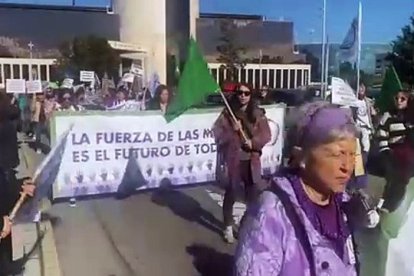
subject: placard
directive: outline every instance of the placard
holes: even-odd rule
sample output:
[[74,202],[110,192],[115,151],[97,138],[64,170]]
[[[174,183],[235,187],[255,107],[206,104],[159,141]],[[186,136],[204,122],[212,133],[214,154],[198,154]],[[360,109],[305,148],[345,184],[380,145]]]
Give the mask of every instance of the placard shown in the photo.
[[26,81],[23,79],[7,79],[6,82],[6,93],[11,93],[15,94],[18,93],[23,94],[21,93],[26,93]]
[[350,86],[348,86],[350,85],[340,78],[334,77],[332,77],[332,104],[335,104],[344,106],[348,106],[357,107],[357,99],[356,95],[354,91]]
[[42,84],[40,80],[36,80],[32,81],[27,81],[26,84],[27,93],[31,94],[40,93],[43,91],[42,86]]
[[95,72],[93,71],[80,71],[80,81],[83,82],[93,82],[95,79]]

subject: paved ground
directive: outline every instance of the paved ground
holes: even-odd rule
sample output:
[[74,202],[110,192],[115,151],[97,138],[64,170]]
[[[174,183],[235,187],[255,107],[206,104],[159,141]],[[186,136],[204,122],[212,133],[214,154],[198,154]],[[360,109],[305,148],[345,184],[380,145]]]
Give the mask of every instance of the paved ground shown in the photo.
[[133,275],[150,275],[154,276],[175,275],[227,275],[231,265],[231,254],[234,248],[225,244],[221,237],[220,206],[207,194],[205,186],[177,191],[165,191],[135,195],[127,199],[117,200],[111,198],[78,202],[76,208],[70,208],[67,203],[56,204],[53,208],[51,214],[57,217],[53,223],[61,269],[64,276],[81,275],[97,276],[110,275],[122,276]]

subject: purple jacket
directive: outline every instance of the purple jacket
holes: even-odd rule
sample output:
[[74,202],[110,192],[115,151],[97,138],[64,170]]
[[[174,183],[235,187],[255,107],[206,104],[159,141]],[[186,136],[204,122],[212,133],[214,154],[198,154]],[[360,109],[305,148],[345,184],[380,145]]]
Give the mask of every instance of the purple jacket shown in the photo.
[[[303,246],[297,238],[294,227],[288,217],[285,209],[277,195],[269,191],[265,191],[261,195],[257,204],[250,209],[240,234],[240,238],[235,258],[235,276],[307,276],[311,275],[309,262]],[[290,182],[286,177],[276,177],[274,180],[282,190],[286,192],[291,202],[306,230],[313,253],[316,275],[330,275],[353,276],[357,275],[355,264],[356,260],[351,235],[345,244],[343,260],[336,254],[332,244],[315,229],[300,206]]]

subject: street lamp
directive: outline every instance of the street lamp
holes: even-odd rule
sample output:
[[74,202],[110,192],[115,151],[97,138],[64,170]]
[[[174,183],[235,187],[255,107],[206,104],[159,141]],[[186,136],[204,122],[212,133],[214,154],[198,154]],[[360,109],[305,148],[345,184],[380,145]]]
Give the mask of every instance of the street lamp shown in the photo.
[[34,45],[31,40],[28,45],[30,53],[30,63],[29,76],[29,80],[32,81],[33,79],[32,63],[33,55],[33,51]]

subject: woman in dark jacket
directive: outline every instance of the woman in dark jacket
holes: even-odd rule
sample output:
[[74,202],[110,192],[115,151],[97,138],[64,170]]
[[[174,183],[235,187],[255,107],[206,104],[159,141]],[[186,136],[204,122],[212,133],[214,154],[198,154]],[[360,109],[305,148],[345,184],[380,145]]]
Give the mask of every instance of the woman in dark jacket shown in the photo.
[[[218,164],[225,166],[228,176],[229,182],[226,188],[223,205],[223,214],[225,227],[224,232],[224,239],[231,244],[234,241],[233,232],[233,207],[235,200],[235,191],[237,191],[237,187],[242,181],[244,184],[246,200],[248,204],[253,201],[257,194],[261,180],[261,163],[260,159],[262,148],[268,143],[271,138],[270,128],[266,117],[263,110],[258,107],[252,98],[251,90],[247,84],[239,84],[236,89],[236,93],[231,102],[232,109],[237,117],[237,122],[230,116],[229,112],[225,109],[220,116],[214,125],[213,129],[218,149],[218,154],[223,157],[223,164]],[[242,130],[247,137],[241,135]]]
[[149,103],[147,110],[161,110],[161,111],[164,115],[166,111],[170,102],[171,102],[171,94],[167,86],[165,85],[159,85],[156,90],[154,96],[154,97]]

